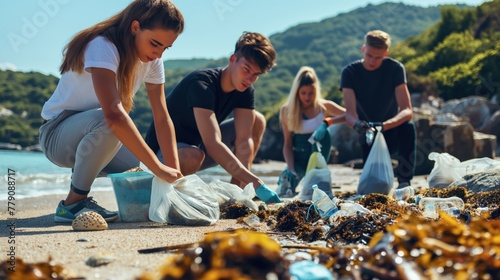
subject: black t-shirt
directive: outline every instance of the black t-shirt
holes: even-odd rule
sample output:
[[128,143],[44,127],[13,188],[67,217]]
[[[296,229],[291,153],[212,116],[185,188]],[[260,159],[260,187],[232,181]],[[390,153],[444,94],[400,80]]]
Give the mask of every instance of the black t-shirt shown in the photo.
[[[243,92],[234,91],[227,93],[222,92],[221,83],[222,68],[209,68],[211,69],[196,70],[187,75],[172,91],[166,98],[167,107],[175,128],[177,142],[186,143],[192,145],[200,145],[202,140],[196,124],[193,108],[202,108],[211,110],[214,112],[219,124],[227,118],[235,108],[239,108],[254,109],[254,90],[253,85]],[[146,142],[155,153],[159,150],[159,146],[154,125],[154,122],[152,122],[146,136]]]
[[357,107],[357,112],[359,119],[367,121],[378,122],[382,122],[395,116],[399,110],[395,94],[395,88],[400,85],[406,82],[406,76],[403,64],[391,58],[386,57],[383,61],[381,66],[377,69],[373,71],[369,71],[364,68],[362,64],[362,60],[355,61],[346,66],[342,71],[340,89],[345,88],[353,89],[355,94]]

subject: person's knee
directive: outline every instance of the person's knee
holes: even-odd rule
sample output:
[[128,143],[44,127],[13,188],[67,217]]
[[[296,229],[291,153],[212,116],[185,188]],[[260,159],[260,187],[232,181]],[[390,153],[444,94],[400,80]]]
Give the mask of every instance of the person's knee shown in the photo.
[[205,158],[205,154],[202,150],[192,147],[186,147],[184,148],[180,148],[178,153],[180,166],[182,174],[185,175],[193,174],[199,170]]
[[104,118],[103,118],[92,124],[92,128],[90,132],[86,136],[92,143],[97,145],[103,143],[115,146],[118,150],[121,146],[121,142],[112,131],[108,124],[106,122]]

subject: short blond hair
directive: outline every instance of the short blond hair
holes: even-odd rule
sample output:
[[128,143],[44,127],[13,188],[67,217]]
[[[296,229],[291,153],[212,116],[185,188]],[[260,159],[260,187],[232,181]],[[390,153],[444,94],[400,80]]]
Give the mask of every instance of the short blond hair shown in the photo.
[[390,46],[391,42],[391,40],[389,34],[383,31],[379,30],[373,30],[368,32],[365,36],[365,45],[371,47],[379,49],[384,49],[388,50]]

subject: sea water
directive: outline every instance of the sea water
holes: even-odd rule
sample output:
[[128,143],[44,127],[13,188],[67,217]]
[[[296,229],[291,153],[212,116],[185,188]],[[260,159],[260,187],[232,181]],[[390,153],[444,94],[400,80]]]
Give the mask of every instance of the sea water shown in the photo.
[[[0,150],[0,174],[4,187],[0,187],[0,200],[6,200],[8,191],[7,186],[7,181],[15,182],[15,198],[20,199],[28,197],[35,197],[44,195],[59,194],[68,194],[71,178],[71,169],[59,167],[48,160],[42,152]],[[107,178],[98,178],[92,186],[92,190],[102,190],[100,191],[112,190],[111,181]],[[8,178],[10,173],[10,181]]]
[[[71,169],[60,167],[49,161],[42,152],[0,150],[0,178],[2,178],[0,188],[0,200],[6,200],[8,195],[8,181],[9,173],[16,173],[11,178],[15,178],[15,198],[18,199],[48,195],[68,193],[71,180]],[[196,173],[203,181],[207,182],[219,179],[228,183],[231,177],[221,166],[216,166]],[[106,177],[96,178],[91,188],[92,191],[113,191],[111,179]],[[254,169],[253,172],[267,184],[275,184],[278,179],[276,175],[268,174],[266,170],[262,170]]]

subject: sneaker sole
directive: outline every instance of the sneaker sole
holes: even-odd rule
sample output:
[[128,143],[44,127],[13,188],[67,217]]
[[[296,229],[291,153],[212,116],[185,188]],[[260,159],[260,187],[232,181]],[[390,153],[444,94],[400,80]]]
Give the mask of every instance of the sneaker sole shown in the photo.
[[104,218],[105,221],[108,222],[112,222],[117,220],[119,216],[117,215],[113,217]]

